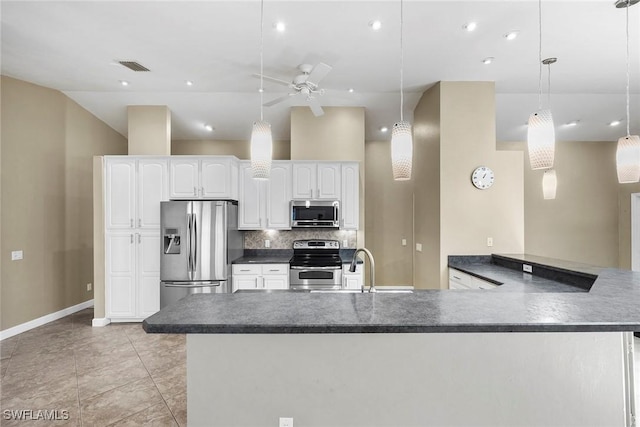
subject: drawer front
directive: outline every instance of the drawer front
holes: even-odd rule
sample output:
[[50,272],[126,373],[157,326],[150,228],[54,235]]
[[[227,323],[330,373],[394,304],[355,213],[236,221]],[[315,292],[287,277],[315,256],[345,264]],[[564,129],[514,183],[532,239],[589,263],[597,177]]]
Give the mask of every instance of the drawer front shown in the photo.
[[288,277],[289,271],[289,264],[262,264],[262,275],[287,275]]
[[232,264],[232,275],[262,275],[262,264]]
[[475,287],[474,284],[474,277],[468,274],[452,268],[449,268],[449,280],[460,284],[467,288],[471,288]]

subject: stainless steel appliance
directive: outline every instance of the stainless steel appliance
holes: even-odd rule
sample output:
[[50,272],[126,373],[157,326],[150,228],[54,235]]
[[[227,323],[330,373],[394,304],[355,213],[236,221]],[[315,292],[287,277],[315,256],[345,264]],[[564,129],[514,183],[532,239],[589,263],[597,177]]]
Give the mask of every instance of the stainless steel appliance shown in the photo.
[[339,242],[335,240],[298,240],[293,243],[294,254],[290,261],[290,289],[299,290],[338,289],[342,289],[342,261],[339,254]]
[[340,205],[339,201],[319,200],[291,200],[291,216],[293,228],[329,228],[338,229],[340,224],[339,220],[340,216],[339,209]]
[[231,261],[243,255],[243,233],[238,231],[237,216],[238,207],[235,201],[170,201],[161,203],[161,231],[162,235],[160,273],[160,304],[161,308],[192,293],[231,293]]

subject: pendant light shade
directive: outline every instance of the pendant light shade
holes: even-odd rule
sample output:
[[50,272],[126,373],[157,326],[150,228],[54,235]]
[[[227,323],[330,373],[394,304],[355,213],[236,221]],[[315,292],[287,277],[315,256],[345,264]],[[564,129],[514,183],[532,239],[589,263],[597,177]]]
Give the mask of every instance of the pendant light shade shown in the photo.
[[621,137],[618,141],[616,154],[617,172],[619,183],[634,183],[640,181],[640,136],[636,135]]
[[553,167],[555,154],[555,133],[552,115],[550,110],[540,110],[530,115],[528,123],[528,133],[527,138],[530,163],[532,170],[543,169],[548,169]]
[[272,161],[272,137],[270,124],[266,121],[260,120],[261,121],[254,122],[251,137],[251,161],[252,175],[254,179],[269,179]]
[[556,171],[552,169],[545,171],[543,177],[542,183],[543,191],[543,197],[548,200],[556,198],[557,182],[557,178]]
[[392,132],[391,147],[391,152],[393,176],[394,180],[407,180],[411,179],[412,167],[412,155],[413,151],[412,134],[412,128],[410,123],[405,121],[401,121],[394,124]]

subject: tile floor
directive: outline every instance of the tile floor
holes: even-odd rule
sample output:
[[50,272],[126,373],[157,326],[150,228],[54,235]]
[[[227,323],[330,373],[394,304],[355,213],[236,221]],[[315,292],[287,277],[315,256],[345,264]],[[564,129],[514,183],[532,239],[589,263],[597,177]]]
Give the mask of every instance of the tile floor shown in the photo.
[[[31,425],[118,426],[186,426],[186,348],[184,335],[145,334],[140,323],[114,324],[99,328],[92,328],[93,310],[87,309],[40,327],[4,340],[0,344],[0,409],[0,425],[5,426],[17,425],[24,427]],[[6,409],[25,410],[67,410],[69,415],[69,420],[46,423],[41,420],[23,421],[5,420],[3,414]]]

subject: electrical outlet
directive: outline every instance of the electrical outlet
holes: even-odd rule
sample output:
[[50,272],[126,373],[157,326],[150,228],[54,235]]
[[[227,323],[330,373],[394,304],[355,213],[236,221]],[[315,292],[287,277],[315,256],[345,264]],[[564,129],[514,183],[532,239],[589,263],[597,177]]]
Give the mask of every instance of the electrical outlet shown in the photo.
[[23,251],[21,250],[17,250],[19,251],[12,251],[11,254],[11,260],[13,261],[18,260],[22,260],[23,258]]
[[92,289],[92,283],[87,283],[86,285],[87,291],[91,291]]
[[406,239],[402,239],[401,244],[402,242],[402,246],[407,246],[407,241]]
[[522,267],[524,272],[531,273],[532,273],[532,266],[527,264],[523,264]]
[[293,418],[285,417],[280,417],[279,420],[279,427],[293,427]]
[[346,239],[345,238],[342,242],[342,246],[343,248],[347,248],[348,246],[348,240]]
[[270,241],[269,239],[265,239],[264,242],[265,249],[266,248],[270,248]]
[[493,245],[493,238],[491,237],[487,237],[487,245],[488,247],[492,247]]
[[422,252],[422,244],[420,243],[416,243],[416,251],[421,252]]

